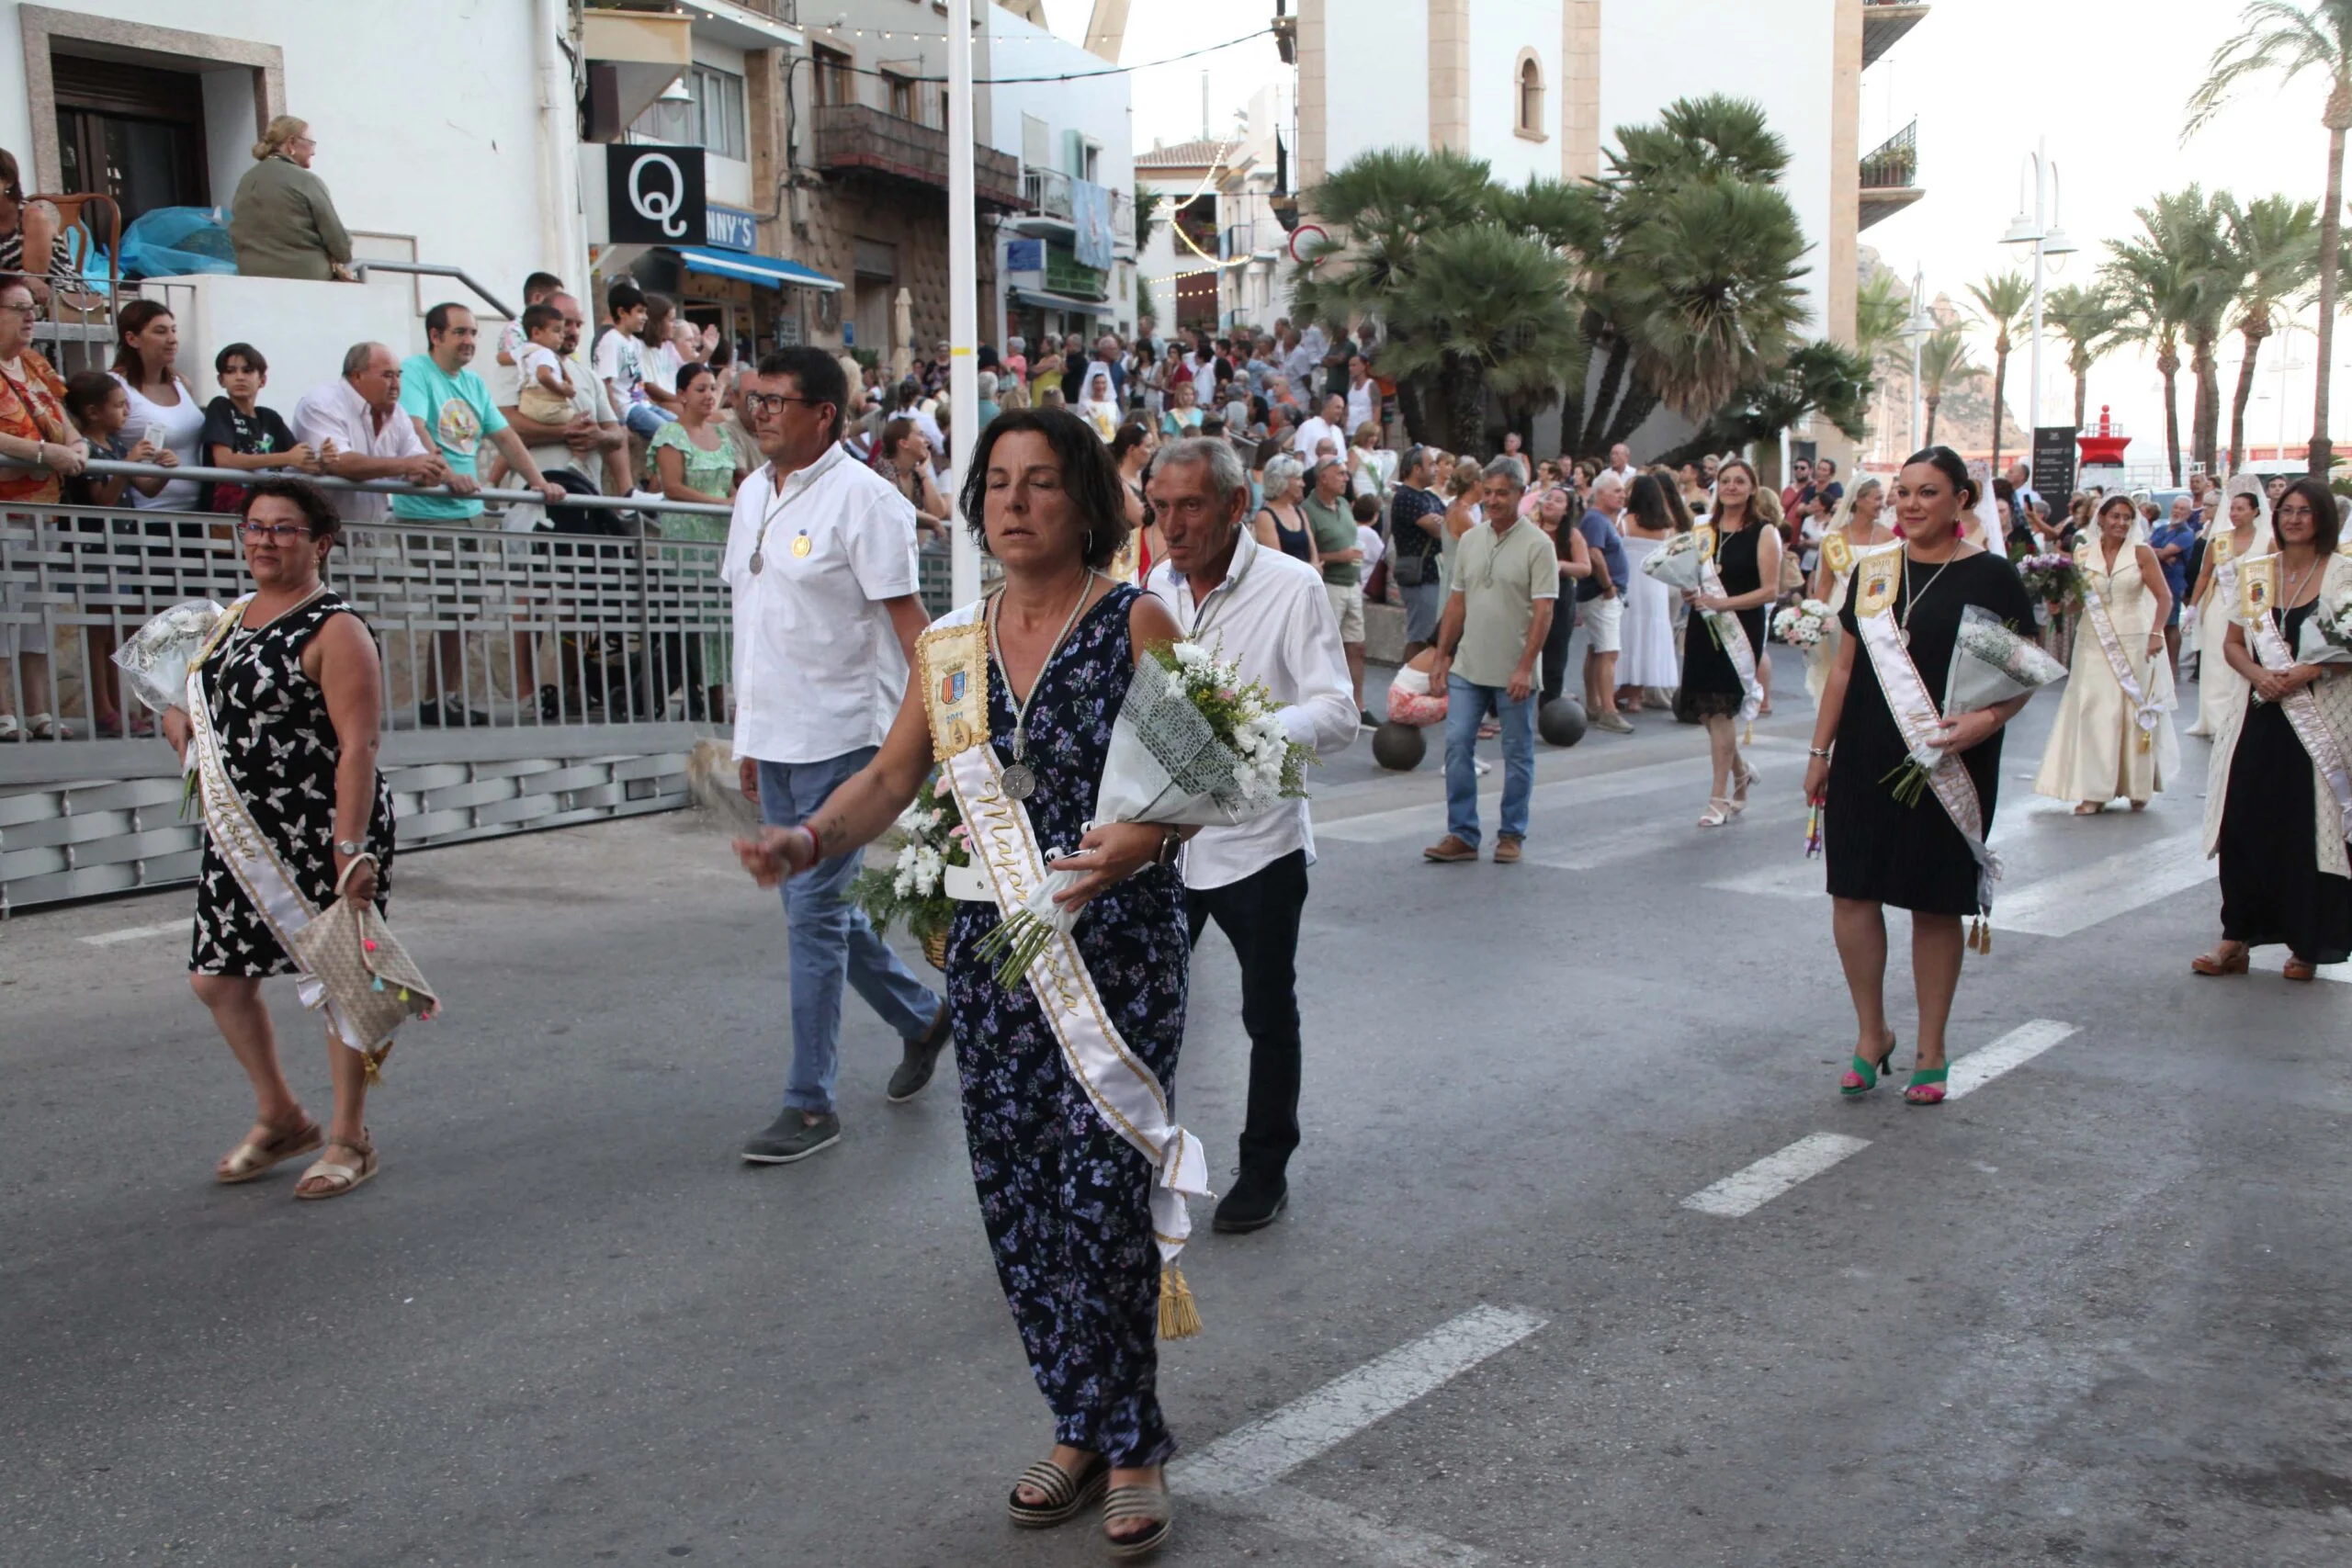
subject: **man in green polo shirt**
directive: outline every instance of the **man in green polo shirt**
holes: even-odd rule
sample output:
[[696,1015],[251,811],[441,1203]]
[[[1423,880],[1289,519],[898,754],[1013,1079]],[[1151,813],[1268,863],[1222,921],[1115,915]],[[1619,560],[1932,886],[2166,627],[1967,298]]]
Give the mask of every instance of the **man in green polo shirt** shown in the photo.
[[1448,834],[1423,853],[1437,863],[1476,860],[1480,840],[1475,753],[1478,726],[1490,710],[1499,720],[1506,774],[1494,858],[1498,863],[1516,863],[1528,829],[1532,784],[1538,663],[1559,597],[1559,563],[1555,544],[1534,523],[1519,516],[1525,473],[1515,457],[1502,456],[1485,467],[1482,495],[1483,523],[1462,536],[1457,546],[1452,589],[1437,634],[1430,678],[1447,690],[1446,753]]
[[[467,367],[477,347],[477,329],[471,310],[452,302],[434,306],[425,316],[429,351],[403,361],[399,406],[413,420],[428,450],[439,453],[450,471],[447,495],[394,495],[391,509],[395,517],[419,523],[468,523],[482,514],[476,457],[484,435],[497,445],[508,466],[551,505],[563,504],[569,493],[545,479],[521,440],[499,412],[482,379]],[[425,661],[416,673],[422,688],[417,722],[426,728],[487,724],[489,717],[462,696],[443,696],[442,675],[465,669],[461,632],[438,632],[439,659]],[[520,691],[527,681],[529,633],[516,632],[516,687]]]

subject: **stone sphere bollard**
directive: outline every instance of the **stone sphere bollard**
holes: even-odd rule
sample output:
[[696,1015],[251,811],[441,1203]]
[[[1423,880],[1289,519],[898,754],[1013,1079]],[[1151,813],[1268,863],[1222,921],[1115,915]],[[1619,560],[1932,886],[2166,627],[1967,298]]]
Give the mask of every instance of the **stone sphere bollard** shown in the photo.
[[1565,748],[1576,746],[1585,736],[1588,723],[1586,715],[1579,703],[1562,695],[1542,705],[1538,714],[1538,730],[1543,739],[1552,745]]
[[1420,728],[1389,720],[1378,726],[1374,734],[1372,747],[1374,760],[1382,768],[1392,771],[1412,771],[1424,760],[1427,750],[1426,739]]

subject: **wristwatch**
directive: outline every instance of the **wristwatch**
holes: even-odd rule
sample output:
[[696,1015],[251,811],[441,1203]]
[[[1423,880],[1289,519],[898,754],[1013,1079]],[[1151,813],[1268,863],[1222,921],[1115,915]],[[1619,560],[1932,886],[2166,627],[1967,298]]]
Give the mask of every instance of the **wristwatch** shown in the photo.
[[336,852],[346,857],[356,857],[364,852],[365,845],[361,841],[338,840],[334,844]]
[[1172,866],[1185,840],[1178,829],[1168,827],[1163,829],[1162,842],[1154,858],[1154,863],[1161,867]]

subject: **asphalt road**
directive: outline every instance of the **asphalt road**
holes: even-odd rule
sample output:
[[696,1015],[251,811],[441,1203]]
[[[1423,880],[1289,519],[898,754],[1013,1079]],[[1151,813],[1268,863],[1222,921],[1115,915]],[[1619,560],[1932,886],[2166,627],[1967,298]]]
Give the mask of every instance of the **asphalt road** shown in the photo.
[[[2016,916],[1963,978],[1953,1049],[2026,1057],[1938,1111],[1834,1092],[1852,1033],[1795,795],[1809,714],[1785,678],[1781,715],[1759,725],[1765,781],[1747,821],[1702,834],[1702,738],[1660,719],[1545,755],[1527,863],[1428,867],[1438,772],[1378,775],[1362,746],[1317,776],[1325,836],[1301,951],[1309,1074],[1291,1213],[1258,1235],[1200,1235],[1186,1264],[1208,1328],[1163,1355],[1162,1394],[1186,1450],[1171,1563],[2337,1565],[2352,1559],[2346,985],[2193,979],[2185,962],[2213,936],[2217,895],[2194,854],[2199,781],[2134,816],[2076,821],[2024,792],[2054,697],[2029,710],[2007,761],[1999,831]],[[1013,1532],[1001,1499],[1049,1432],[997,1290],[969,1188],[951,1074],[905,1108],[882,1102],[897,1044],[854,999],[846,1021],[842,1145],[795,1168],[746,1168],[736,1148],[774,1113],[786,1060],[783,921],[707,826],[679,815],[408,856],[392,913],[448,998],[448,1016],[404,1039],[371,1112],[385,1174],[345,1201],[292,1203],[292,1175],[219,1190],[208,1169],[247,1125],[246,1090],[185,984],[187,893],[16,916],[0,932],[0,1562],[33,1568],[91,1564],[1082,1564],[1104,1560],[1095,1531]],[[1179,1096],[1223,1177],[1239,1123],[1247,1058],[1230,952],[1212,934],[1198,958]],[[324,1111],[324,1047],[285,987],[274,996],[296,1083]],[[1736,1196],[1726,1213],[1683,1205],[1729,1178]]]

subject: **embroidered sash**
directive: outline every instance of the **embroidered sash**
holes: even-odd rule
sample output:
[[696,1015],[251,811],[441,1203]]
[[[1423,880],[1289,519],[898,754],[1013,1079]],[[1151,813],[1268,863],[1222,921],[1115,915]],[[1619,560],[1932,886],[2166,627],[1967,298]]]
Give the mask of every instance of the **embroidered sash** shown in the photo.
[[2215,566],[2211,591],[2220,603],[2231,607],[2231,613],[2234,615],[2238,593],[2238,564],[2233,542],[2233,531],[2224,525],[2208,544],[2209,554]]
[[[1736,614],[1731,612],[1702,611],[1717,635],[1718,644],[1727,655],[1742,682],[1744,697],[1737,717],[1742,724],[1752,721],[1760,708],[1763,694],[1758,673],[1755,651]],[[1701,592],[1707,596],[1729,597],[1715,561],[1716,538],[1713,529],[1704,525],[1693,532],[1701,534]]]
[[[2352,828],[2352,767],[2347,767],[2346,754],[2321,712],[2309,688],[2302,686],[2278,702],[2301,744],[2335,795],[2347,828]],[[2257,660],[2268,671],[2284,672],[2297,661],[2287,645],[2275,612],[2267,612],[2248,624],[2248,640]]]
[[[319,912],[301,891],[294,874],[238,791],[228,772],[201,677],[205,662],[239,625],[252,594],[231,604],[189,670],[183,701],[191,725],[188,768],[195,773],[203,820],[211,844],[288,957],[300,963],[295,939]],[[349,1048],[366,1055],[371,1046],[329,1000],[322,982],[306,970],[298,977],[298,994],[303,1007],[325,1013],[331,1036]]]
[[1928,784],[1969,848],[1979,867],[1979,908],[1990,911],[1994,885],[2004,874],[1999,859],[1987,846],[1981,802],[1971,776],[1958,756],[1941,751],[1940,713],[1902,642],[1894,607],[1905,555],[1899,547],[1862,557],[1855,571],[1854,601],[1860,636],[1898,729],[1914,760],[1928,771]]
[[[1060,1045],[1064,1061],[1106,1126],[1148,1159],[1155,1170],[1149,1198],[1155,1235],[1164,1265],[1174,1264],[1191,1230],[1185,1197],[1208,1194],[1204,1149],[1199,1140],[1175,1122],[1162,1085],[1150,1068],[1125,1045],[1071,934],[1057,934],[1030,970],[1027,981]],[[1023,803],[1004,794],[1001,763],[989,741],[987,716],[988,636],[974,607],[944,617],[918,639],[918,671],[932,730],[934,753],[969,830],[971,852],[1001,915],[1009,915],[1048,877],[1047,858]],[[1162,1334],[1174,1338],[1164,1295]]]
[[2085,614],[2117,682],[2133,710],[2133,722],[2139,732],[2138,749],[2144,751],[2150,749],[2151,739],[2165,711],[2165,704],[2150,697],[2132,667],[2117,632],[2101,592],[2094,585],[2095,573],[2087,569],[2078,569],[2077,576],[2083,591]]

